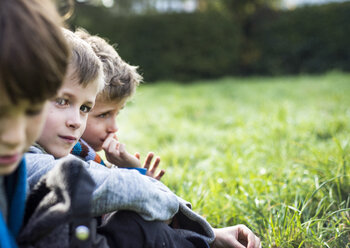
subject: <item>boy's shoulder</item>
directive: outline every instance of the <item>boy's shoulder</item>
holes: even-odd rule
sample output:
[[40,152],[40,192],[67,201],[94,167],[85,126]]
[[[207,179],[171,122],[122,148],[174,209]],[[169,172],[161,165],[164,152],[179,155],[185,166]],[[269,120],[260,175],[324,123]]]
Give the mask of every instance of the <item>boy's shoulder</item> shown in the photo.
[[36,154],[47,154],[47,152],[38,144],[36,143],[31,146],[30,147],[27,153]]

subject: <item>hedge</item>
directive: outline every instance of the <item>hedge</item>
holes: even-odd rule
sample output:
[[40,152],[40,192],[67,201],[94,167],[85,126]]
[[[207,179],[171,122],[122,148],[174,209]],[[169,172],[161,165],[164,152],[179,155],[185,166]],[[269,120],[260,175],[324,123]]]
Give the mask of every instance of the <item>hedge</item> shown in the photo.
[[266,13],[255,19],[255,24],[253,34],[251,38],[260,52],[259,58],[251,64],[251,70],[256,73],[273,74],[319,73],[335,69],[346,71],[350,71],[350,2],[338,4],[332,4],[317,6],[308,6],[291,11],[275,12]]
[[233,74],[237,73],[238,64],[239,32],[238,28],[230,23],[228,19],[215,13],[207,14],[196,13],[192,14],[185,13],[141,16],[125,17],[118,17],[114,16],[106,10],[102,9],[95,13],[96,9],[88,6],[81,6],[76,9],[75,16],[71,22],[74,27],[82,26],[88,30],[91,34],[98,34],[103,37],[107,37],[111,43],[117,43],[117,50],[123,59],[134,65],[139,65],[147,82],[161,79],[190,80],[194,78],[212,78],[219,77],[226,74]]
[[84,4],[77,4],[75,14],[70,21],[72,28],[79,26],[86,28],[90,33],[99,35],[118,45],[117,49],[122,58],[134,65],[138,65],[146,81],[154,81],[164,79],[168,79],[184,81],[199,79],[220,77],[229,75],[258,74],[276,75],[281,74],[312,73],[318,73],[334,69],[350,71],[350,2],[346,2],[315,6],[308,6],[290,11],[275,11],[268,9],[261,9],[244,24],[245,30],[231,19],[218,13],[184,13],[140,15],[124,17],[116,16],[106,8],[89,6]]

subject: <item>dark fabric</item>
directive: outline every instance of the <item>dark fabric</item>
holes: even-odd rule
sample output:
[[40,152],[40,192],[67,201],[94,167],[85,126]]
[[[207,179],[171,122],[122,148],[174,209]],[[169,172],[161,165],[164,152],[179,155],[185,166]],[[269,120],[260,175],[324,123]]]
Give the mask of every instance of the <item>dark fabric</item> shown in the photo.
[[178,213],[174,216],[172,225],[171,226],[175,228],[187,230],[190,230],[200,235],[206,236],[207,231],[203,229],[203,226],[187,217],[185,215],[182,211],[178,211]]
[[[30,193],[27,202],[27,207],[24,220],[24,226],[18,238],[18,245],[21,247],[34,247],[38,248],[43,247],[58,247],[62,248],[70,246],[72,236],[70,231],[70,224],[79,225],[79,223],[89,226],[90,214],[90,204],[92,192],[94,190],[95,184],[80,160],[61,160],[63,161],[41,178]],[[73,247],[90,247],[85,241],[83,246],[76,245]],[[91,233],[95,230],[90,228]]]
[[110,216],[101,227],[98,228],[97,232],[107,238],[109,246],[115,248],[191,248],[209,248],[209,245],[201,238],[195,235],[192,235],[192,232],[180,229],[173,229],[163,222],[155,221],[150,222],[144,220],[136,213],[128,211],[118,211]]

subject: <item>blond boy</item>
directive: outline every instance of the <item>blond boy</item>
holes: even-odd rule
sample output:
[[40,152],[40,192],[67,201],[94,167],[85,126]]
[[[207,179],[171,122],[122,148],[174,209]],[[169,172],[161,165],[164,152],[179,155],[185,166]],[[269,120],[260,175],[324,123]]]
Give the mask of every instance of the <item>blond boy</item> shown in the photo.
[[89,45],[78,37],[71,31],[64,29],[64,34],[67,41],[71,48],[72,54],[65,79],[62,86],[55,97],[50,101],[49,108],[49,113],[46,119],[43,131],[37,142],[46,152],[57,158],[66,156],[72,149],[83,133],[85,129],[88,114],[95,104],[96,95],[104,86],[104,81],[103,77],[102,64]]

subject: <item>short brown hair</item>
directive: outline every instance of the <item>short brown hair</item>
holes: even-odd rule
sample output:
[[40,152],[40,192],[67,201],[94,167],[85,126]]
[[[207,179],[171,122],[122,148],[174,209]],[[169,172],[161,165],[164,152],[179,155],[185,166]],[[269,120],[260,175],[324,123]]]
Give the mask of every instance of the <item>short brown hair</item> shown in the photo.
[[68,75],[76,78],[79,84],[85,87],[90,83],[97,80],[99,85],[99,91],[103,90],[104,84],[104,76],[103,72],[102,63],[93,50],[89,44],[71,31],[64,28],[63,31],[65,37],[72,52],[72,55],[69,63],[72,67],[73,71],[72,75]]
[[55,8],[51,2],[43,0],[0,0],[0,82],[4,87],[12,102],[17,103],[19,99],[25,99],[35,103],[41,102],[53,96],[61,85],[66,72],[68,60],[70,53],[65,40],[60,29],[61,19],[57,13]]
[[91,35],[86,31],[82,29],[78,29],[75,33],[80,37],[89,43],[92,48],[102,62],[105,79],[105,86],[102,92],[96,97],[100,100],[113,101],[118,101],[127,98],[131,97],[142,80],[142,76],[136,71],[138,67],[130,65],[121,59],[121,58],[113,46],[107,43],[107,41],[100,37]]

